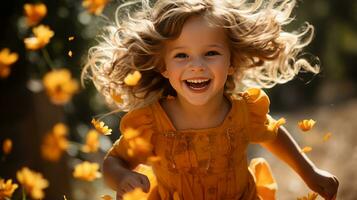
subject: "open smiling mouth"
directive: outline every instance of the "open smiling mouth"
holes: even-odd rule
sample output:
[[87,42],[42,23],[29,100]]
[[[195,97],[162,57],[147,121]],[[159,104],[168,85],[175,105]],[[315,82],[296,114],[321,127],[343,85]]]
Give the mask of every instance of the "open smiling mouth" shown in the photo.
[[209,85],[211,81],[211,79],[200,79],[194,80],[196,79],[192,79],[190,80],[186,80],[184,81],[188,88],[195,91],[203,91],[207,88],[208,88]]

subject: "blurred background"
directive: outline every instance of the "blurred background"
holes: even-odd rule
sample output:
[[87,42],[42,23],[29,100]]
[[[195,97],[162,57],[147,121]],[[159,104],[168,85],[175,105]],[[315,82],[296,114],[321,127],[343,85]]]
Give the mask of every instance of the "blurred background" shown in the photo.
[[[87,83],[85,89],[80,84],[80,74],[89,48],[95,44],[101,27],[106,23],[107,18],[114,19],[114,9],[123,1],[66,0],[48,1],[31,1],[17,0],[1,5],[0,37],[0,179],[9,180],[19,184],[19,179],[30,187],[31,183],[45,192],[45,199],[63,199],[64,194],[68,200],[89,200],[100,199],[102,195],[108,194],[114,197],[114,193],[103,184],[103,180],[98,175],[103,157],[113,141],[119,137],[118,125],[120,118],[124,113],[116,113],[100,118],[112,130],[112,134],[108,136],[90,133],[94,126],[90,123],[93,118],[97,119],[110,111],[102,96],[97,93],[91,83]],[[313,55],[319,57],[321,65],[321,74],[315,75],[300,73],[295,79],[286,84],[277,86],[266,91],[271,99],[271,114],[276,118],[285,117],[287,121],[286,126],[300,145],[313,148],[307,154],[317,166],[336,175],[340,181],[338,199],[352,200],[357,198],[357,176],[354,169],[357,164],[357,66],[357,1],[349,0],[311,0],[299,1],[293,13],[296,18],[286,29],[296,30],[306,21],[315,26],[315,36],[312,42],[305,50],[306,56]],[[308,193],[309,189],[290,168],[257,145],[252,145],[249,150],[250,157],[263,156],[268,159],[279,186],[278,199],[295,199]],[[303,119],[314,119],[317,123],[311,131],[303,133],[296,124]],[[91,174],[84,174],[84,161],[99,164],[91,166]],[[22,190],[20,186],[13,192],[12,199],[22,199]],[[25,7],[25,3],[32,4],[42,3],[45,7]],[[28,198],[36,198],[36,193],[28,189]],[[41,173],[42,178],[25,171],[24,166],[34,173]],[[42,24],[51,29],[44,28],[32,30]],[[31,177],[25,182],[23,176]],[[332,136],[326,140],[326,134]],[[61,73],[50,73],[54,70]]]

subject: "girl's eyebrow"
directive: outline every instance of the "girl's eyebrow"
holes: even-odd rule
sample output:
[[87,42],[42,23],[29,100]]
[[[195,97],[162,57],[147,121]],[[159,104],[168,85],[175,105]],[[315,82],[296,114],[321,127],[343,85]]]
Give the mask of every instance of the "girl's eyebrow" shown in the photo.
[[211,44],[213,45],[208,45],[208,47],[215,47],[223,49],[224,48],[223,45],[219,44]]
[[[219,44],[213,44],[206,46],[209,47],[214,47],[223,49],[224,48],[223,45]],[[176,46],[178,47],[174,47],[169,50],[172,51],[179,49],[183,49],[187,47],[185,46]]]

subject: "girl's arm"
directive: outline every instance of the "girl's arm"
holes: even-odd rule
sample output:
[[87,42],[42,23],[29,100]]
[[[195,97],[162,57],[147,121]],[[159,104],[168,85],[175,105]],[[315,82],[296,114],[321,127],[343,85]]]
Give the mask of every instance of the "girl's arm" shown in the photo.
[[144,175],[131,170],[129,168],[126,162],[120,158],[109,155],[104,158],[103,164],[103,172],[104,180],[108,186],[117,192],[117,199],[121,200],[124,193],[134,190],[136,188],[141,188],[144,192],[148,192],[150,188],[150,184],[148,178]]
[[306,155],[302,153],[300,148],[296,142],[285,128],[281,127],[278,130],[277,138],[271,142],[261,143],[261,145],[270,151],[275,155],[285,162],[296,171],[308,186],[314,191],[318,193],[323,197],[328,200],[337,198],[336,197],[339,183],[336,177],[328,172],[317,168],[312,162]]

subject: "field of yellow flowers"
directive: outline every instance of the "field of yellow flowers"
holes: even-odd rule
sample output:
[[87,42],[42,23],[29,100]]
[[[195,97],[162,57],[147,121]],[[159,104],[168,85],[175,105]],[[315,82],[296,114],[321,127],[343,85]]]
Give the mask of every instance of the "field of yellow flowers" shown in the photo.
[[[74,77],[69,69],[64,67],[60,67],[55,63],[47,49],[47,45],[51,44],[51,40],[55,34],[50,25],[46,25],[42,23],[48,13],[48,9],[45,3],[33,3],[35,4],[27,3],[23,4],[23,16],[19,17],[19,26],[28,33],[22,40],[27,56],[35,55],[40,57],[39,59],[45,62],[45,67],[38,65],[38,71],[36,79],[30,80],[28,88],[34,92],[44,91],[49,102],[58,107],[64,106],[72,100],[73,95],[77,94],[80,90],[79,81]],[[11,156],[21,143],[13,141],[12,136],[1,138],[1,160],[2,172],[9,171],[8,169],[17,170],[14,178],[11,174],[1,173],[0,182],[0,200],[11,199],[46,199],[46,189],[53,187],[58,187],[54,181],[50,181],[44,174],[44,173],[31,168],[27,162],[20,163],[17,169],[11,168],[12,160]],[[93,118],[92,123],[93,128],[89,129],[84,137],[83,143],[71,141],[69,137],[70,132],[68,126],[60,119],[50,127],[40,138],[40,155],[47,165],[59,165],[65,154],[73,150],[89,154],[98,152],[100,137],[106,135],[111,135],[111,130],[103,122]],[[92,182],[102,176],[99,171],[100,165],[98,162],[88,161],[84,159],[78,159],[72,167],[72,178],[87,182]],[[0,78],[4,80],[11,76],[12,67],[17,62],[22,59],[17,52],[13,51],[10,47],[3,47],[0,51]],[[107,0],[94,1],[92,0],[84,0],[82,3],[83,9],[90,15],[100,15],[108,2]],[[57,197],[66,199],[65,190],[61,191],[61,187],[51,189],[63,192],[63,195]],[[75,40],[75,36],[71,35],[62,39],[70,42]],[[68,50],[68,58],[73,56],[72,50]],[[102,199],[110,199],[108,195]],[[60,179],[61,174],[55,175]]]

